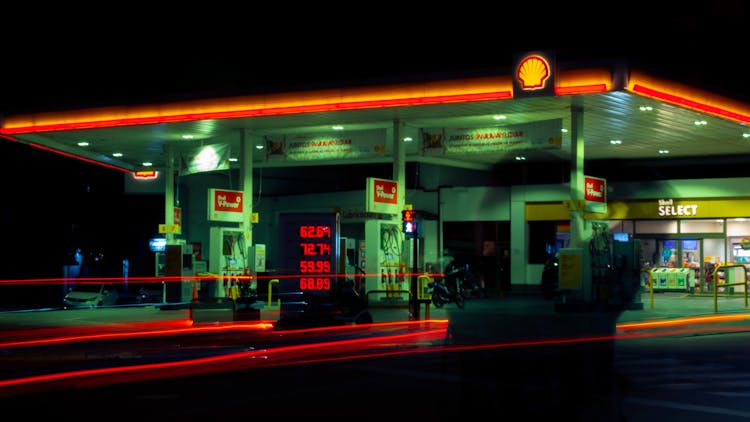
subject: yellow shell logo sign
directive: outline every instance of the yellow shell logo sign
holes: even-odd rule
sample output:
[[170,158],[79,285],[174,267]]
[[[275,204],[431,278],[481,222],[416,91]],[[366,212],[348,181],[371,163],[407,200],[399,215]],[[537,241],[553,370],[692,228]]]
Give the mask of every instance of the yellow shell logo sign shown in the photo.
[[550,67],[547,61],[542,57],[534,55],[526,58],[519,64],[517,71],[516,76],[524,90],[530,90],[543,89],[546,82],[550,76]]

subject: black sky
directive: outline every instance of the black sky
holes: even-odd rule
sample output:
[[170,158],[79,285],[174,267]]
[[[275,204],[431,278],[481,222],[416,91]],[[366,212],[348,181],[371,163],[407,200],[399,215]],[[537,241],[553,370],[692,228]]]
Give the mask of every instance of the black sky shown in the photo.
[[338,8],[329,10],[318,4],[250,11],[229,9],[161,10],[131,8],[94,16],[64,10],[65,20],[53,13],[44,18],[10,20],[4,28],[3,60],[0,64],[3,91],[0,97],[0,111],[8,113],[93,105],[204,96],[241,94],[264,90],[294,89],[314,85],[401,80],[426,76],[510,69],[515,53],[539,49],[556,51],[558,62],[620,59],[638,68],[735,97],[750,98],[750,86],[746,72],[748,32],[746,27],[750,6],[740,1],[718,0],[698,7],[684,2],[652,9],[653,1],[611,5],[577,6],[526,5],[486,9],[486,4],[405,10],[402,4],[380,4],[359,10]]

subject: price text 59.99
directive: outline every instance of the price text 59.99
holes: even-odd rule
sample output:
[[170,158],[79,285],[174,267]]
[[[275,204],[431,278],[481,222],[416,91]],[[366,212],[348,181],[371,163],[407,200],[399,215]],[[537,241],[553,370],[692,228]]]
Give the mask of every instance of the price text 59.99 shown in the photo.
[[329,261],[322,261],[301,260],[299,263],[299,269],[301,273],[331,273],[331,268]]

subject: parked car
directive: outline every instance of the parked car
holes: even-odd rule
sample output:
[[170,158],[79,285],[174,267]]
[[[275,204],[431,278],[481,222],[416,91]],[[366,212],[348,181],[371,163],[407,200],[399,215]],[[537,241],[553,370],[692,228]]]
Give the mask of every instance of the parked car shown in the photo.
[[164,293],[163,288],[153,288],[141,287],[138,291],[136,298],[136,303],[140,304],[159,303],[164,301]]
[[81,283],[68,292],[63,299],[63,303],[66,308],[93,307],[111,306],[116,304],[119,296],[117,291],[114,285],[110,283]]

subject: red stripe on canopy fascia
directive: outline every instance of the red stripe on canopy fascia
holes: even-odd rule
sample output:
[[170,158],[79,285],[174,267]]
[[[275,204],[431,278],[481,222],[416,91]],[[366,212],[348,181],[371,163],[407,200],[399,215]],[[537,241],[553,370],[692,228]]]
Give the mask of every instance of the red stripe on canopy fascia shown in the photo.
[[737,121],[745,123],[750,123],[750,116],[745,115],[733,112],[717,107],[708,105],[691,100],[671,94],[666,93],[640,85],[636,84],[633,87],[633,91],[637,93],[696,110]]
[[75,155],[51,148],[34,143],[28,143],[27,145],[47,151],[55,153],[66,157],[75,159],[89,163],[112,169],[128,173],[133,172],[130,170],[108,164]]
[[15,142],[20,143],[17,139],[13,138],[14,137],[0,135],[1,138],[8,140],[12,142]]
[[[130,172],[130,170],[89,159],[78,156],[47,147],[34,143],[24,143],[26,145],[47,151],[61,155],[66,157],[75,159],[104,167],[113,169],[124,172]],[[13,142],[21,143],[20,141],[9,136],[4,136],[0,135],[1,138],[6,139]]]
[[425,105],[464,102],[502,100],[513,98],[510,90],[496,92],[423,97],[338,103],[285,107],[268,108],[215,112],[185,114],[166,116],[159,116],[136,118],[78,122],[8,128],[0,128],[0,134],[15,134],[101,128],[134,125],[141,125],[215,119],[221,119],[266,116],[346,110],[387,107]]
[[607,88],[606,84],[595,84],[593,85],[572,86],[566,87],[555,87],[555,95],[563,95],[586,94],[607,92]]

